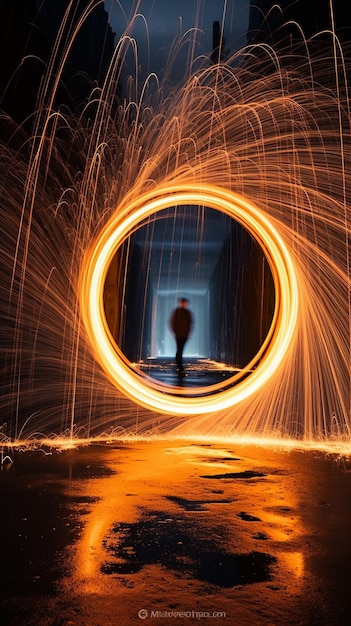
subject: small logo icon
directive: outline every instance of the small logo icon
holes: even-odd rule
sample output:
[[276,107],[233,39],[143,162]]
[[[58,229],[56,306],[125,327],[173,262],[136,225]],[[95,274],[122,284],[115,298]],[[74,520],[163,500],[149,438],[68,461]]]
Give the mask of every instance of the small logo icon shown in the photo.
[[146,619],[148,617],[148,613],[146,609],[140,609],[138,613],[139,618],[142,619]]

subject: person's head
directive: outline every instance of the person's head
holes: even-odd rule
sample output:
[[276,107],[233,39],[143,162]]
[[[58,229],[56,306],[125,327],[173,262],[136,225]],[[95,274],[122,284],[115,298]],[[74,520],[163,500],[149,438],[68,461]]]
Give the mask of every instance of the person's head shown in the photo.
[[188,302],[189,302],[187,298],[182,297],[182,298],[179,299],[179,303],[182,308],[185,308],[187,306]]

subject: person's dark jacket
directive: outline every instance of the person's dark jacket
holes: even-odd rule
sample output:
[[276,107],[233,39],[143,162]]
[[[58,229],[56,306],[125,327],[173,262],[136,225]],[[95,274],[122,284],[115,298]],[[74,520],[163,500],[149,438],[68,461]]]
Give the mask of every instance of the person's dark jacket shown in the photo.
[[171,327],[176,337],[187,339],[190,332],[192,324],[192,317],[190,311],[182,307],[178,307],[173,313],[171,319]]

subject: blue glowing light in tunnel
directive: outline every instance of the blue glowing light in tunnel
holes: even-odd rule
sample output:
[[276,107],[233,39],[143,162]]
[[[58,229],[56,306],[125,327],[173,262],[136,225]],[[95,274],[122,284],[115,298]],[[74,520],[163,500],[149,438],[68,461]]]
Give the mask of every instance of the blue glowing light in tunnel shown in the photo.
[[184,352],[184,356],[189,357],[208,357],[210,349],[210,326],[211,322],[210,317],[210,295],[209,290],[197,290],[194,284],[194,289],[184,290],[180,292],[175,292],[174,290],[160,291],[155,294],[153,305],[151,344],[151,357],[170,357],[175,355],[175,341],[169,326],[169,320],[173,310],[177,305],[178,297],[183,296],[189,300],[189,308],[192,314],[193,320],[193,325],[191,334],[185,346]]

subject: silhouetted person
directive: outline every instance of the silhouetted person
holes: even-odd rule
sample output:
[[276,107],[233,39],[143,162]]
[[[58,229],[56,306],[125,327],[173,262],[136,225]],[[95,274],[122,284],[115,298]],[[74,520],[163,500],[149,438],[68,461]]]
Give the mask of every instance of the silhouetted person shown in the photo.
[[175,336],[177,346],[176,361],[179,376],[183,377],[184,373],[183,362],[183,352],[185,344],[189,336],[193,322],[191,312],[186,308],[189,301],[185,298],[179,298],[179,306],[173,311],[170,322],[171,328]]

